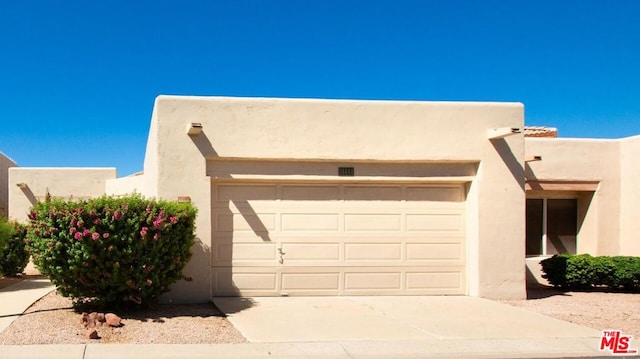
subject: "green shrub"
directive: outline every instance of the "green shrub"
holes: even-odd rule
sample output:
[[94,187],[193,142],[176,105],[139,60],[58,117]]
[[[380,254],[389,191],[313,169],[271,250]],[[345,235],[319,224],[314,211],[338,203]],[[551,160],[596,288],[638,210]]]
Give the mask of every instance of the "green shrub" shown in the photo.
[[9,221],[4,217],[0,217],[0,275],[9,276],[14,276],[22,273],[28,262],[29,258],[25,243],[25,237],[26,231],[24,226],[18,223]]
[[605,286],[611,289],[623,289],[629,291],[640,291],[640,257],[618,256],[611,257],[605,256],[593,257],[587,254],[575,255],[564,254],[555,255],[540,262],[542,266],[543,273],[542,277],[548,280],[551,285],[564,289],[589,289],[595,286]]
[[627,290],[631,291],[640,289],[640,257],[620,256],[617,257],[613,257],[612,260],[615,264],[615,271],[614,280],[611,285],[613,287],[622,287]]
[[552,285],[559,288],[567,288],[567,262],[571,255],[569,254],[559,254],[543,260],[540,263],[542,267],[543,272],[542,277],[546,279]]
[[596,280],[596,275],[594,265],[594,258],[588,254],[572,255],[567,261],[566,281],[569,288],[582,289],[589,289]]
[[608,286],[613,288],[618,286],[614,284],[616,281],[616,264],[612,257],[606,256],[599,256],[597,257],[593,257],[591,265],[593,269],[593,279],[592,284],[596,286]]
[[29,213],[30,223],[27,230],[27,240],[34,262],[43,275],[48,276],[61,294],[77,300],[97,300],[106,304],[139,303],[149,301],[168,291],[170,285],[183,277],[182,271],[191,256],[190,249],[194,242],[194,226],[196,210],[191,204],[144,199],[140,194],[116,198],[106,196],[86,201],[71,201],[49,200],[37,203]]

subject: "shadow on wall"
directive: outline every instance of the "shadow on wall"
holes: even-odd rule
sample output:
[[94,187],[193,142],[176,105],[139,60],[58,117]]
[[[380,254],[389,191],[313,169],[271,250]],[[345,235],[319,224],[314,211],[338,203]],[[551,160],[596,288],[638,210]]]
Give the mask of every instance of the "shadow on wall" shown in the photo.
[[527,180],[536,180],[537,178],[531,167],[528,162],[525,162],[525,167],[524,171],[525,177]]
[[187,265],[183,270],[184,279],[178,281],[171,285],[169,292],[162,295],[159,299],[160,303],[166,304],[171,303],[190,304],[205,303],[209,301],[210,285],[210,267],[211,249],[197,237],[194,244],[191,248],[191,258]]
[[37,199],[35,195],[32,191],[28,186],[21,186],[20,188],[26,197],[29,201],[32,206],[36,204],[37,203]]
[[507,167],[516,181],[521,184],[522,189],[524,190],[525,170],[517,157],[513,153],[509,145],[504,138],[499,139],[495,139],[491,140],[491,143],[497,152],[500,156]]
[[204,132],[197,135],[191,136],[192,140],[198,149],[205,158],[218,157],[218,155],[205,133]]
[[[211,212],[212,230],[212,246],[214,246],[211,252],[212,285],[212,297],[216,298],[225,297],[236,297],[242,295],[234,282],[233,273],[233,250],[235,221],[233,212],[229,206],[232,202],[237,209],[243,220],[249,227],[247,232],[260,238],[264,244],[272,242],[269,231],[247,200],[234,200],[226,202],[226,206],[215,206]],[[244,309],[251,307],[251,302],[244,302],[244,304],[237,303],[233,305],[244,307]]]

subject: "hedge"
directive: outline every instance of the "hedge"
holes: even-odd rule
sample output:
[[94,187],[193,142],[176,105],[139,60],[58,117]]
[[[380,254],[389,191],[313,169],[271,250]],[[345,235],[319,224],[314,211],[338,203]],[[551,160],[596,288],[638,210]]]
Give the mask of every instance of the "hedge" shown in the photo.
[[51,200],[48,195],[46,200],[33,206],[29,215],[30,222],[27,229],[27,244],[35,264],[44,275],[48,276],[61,294],[82,301],[99,301],[108,305],[132,302],[140,303],[156,299],[160,295],[168,291],[171,284],[183,278],[182,271],[191,256],[190,249],[194,242],[196,209],[190,204],[146,199],[138,195],[114,198],[107,196],[85,201],[73,201]]
[[555,287],[568,290],[573,289],[586,290],[598,287],[607,287],[611,289],[623,289],[629,291],[640,291],[640,257],[622,256],[600,256],[594,257],[588,254],[573,255],[567,254],[559,254],[541,261],[543,273],[542,277],[546,279]]
[[22,273],[28,262],[29,258],[25,242],[25,238],[26,230],[24,226],[16,222],[11,222],[5,217],[0,217],[0,275],[12,277]]

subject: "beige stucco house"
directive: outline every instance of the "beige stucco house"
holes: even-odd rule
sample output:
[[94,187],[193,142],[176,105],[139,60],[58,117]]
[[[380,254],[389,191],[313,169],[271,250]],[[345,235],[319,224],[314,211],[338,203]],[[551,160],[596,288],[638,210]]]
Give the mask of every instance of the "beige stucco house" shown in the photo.
[[10,158],[4,154],[5,153],[0,152],[0,216],[8,216],[8,172],[9,168],[17,166],[15,162]]
[[30,206],[49,189],[53,195],[74,198],[133,192],[168,199],[188,196],[199,210],[196,247],[186,274],[194,280],[176,284],[166,298],[176,301],[201,302],[219,296],[348,295],[466,295],[505,299],[525,297],[526,255],[532,272],[539,257],[564,250],[591,253],[640,255],[640,242],[632,238],[639,226],[633,217],[637,190],[632,178],[640,174],[640,167],[632,155],[640,149],[640,136],[619,140],[586,140],[524,137],[524,105],[512,103],[372,101],[159,96],[155,101],[142,173],[117,179],[115,169],[9,168],[9,215],[23,221]]

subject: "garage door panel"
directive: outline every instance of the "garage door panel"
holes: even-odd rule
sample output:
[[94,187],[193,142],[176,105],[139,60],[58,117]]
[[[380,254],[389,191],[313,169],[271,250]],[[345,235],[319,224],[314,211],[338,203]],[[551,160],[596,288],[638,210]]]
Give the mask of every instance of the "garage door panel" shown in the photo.
[[251,243],[236,243],[234,244],[223,244],[216,246],[216,260],[219,262],[228,262],[235,261],[233,262],[252,261],[273,261],[277,260],[276,251],[276,245],[273,243],[261,243],[257,244]]
[[282,252],[287,262],[291,261],[312,260],[338,261],[340,258],[340,243],[315,243],[293,242],[288,242],[281,245]]
[[345,243],[345,262],[354,261],[370,260],[385,261],[394,261],[396,262],[402,260],[402,245],[399,243]]
[[464,217],[459,213],[431,213],[427,214],[407,214],[406,219],[406,225],[407,231],[449,231],[462,232],[464,229]]
[[222,185],[217,185],[215,193],[216,197],[216,201],[230,201],[237,202],[253,200],[260,201],[272,201],[277,199],[276,185],[232,185],[224,184]]
[[339,186],[300,186],[282,185],[282,201],[335,201],[339,200],[340,194],[340,190]]
[[320,293],[328,291],[332,291],[334,293],[339,291],[340,285],[340,272],[323,273],[305,272],[302,270],[295,273],[282,273],[282,290],[287,292],[292,291],[298,291],[303,290],[309,292]]
[[339,215],[335,213],[283,213],[281,216],[281,229],[283,232],[290,231],[339,231]]
[[280,295],[279,275],[277,271],[270,269],[256,268],[259,270],[239,271],[234,270],[230,267],[219,267],[213,269],[212,282],[212,288],[214,292],[214,296],[241,296],[245,295],[268,296]]
[[356,290],[377,290],[400,291],[402,287],[402,276],[400,272],[369,272],[365,273],[349,272],[345,272],[345,281],[344,288],[345,292]]
[[436,267],[425,270],[421,267],[382,267],[370,266],[348,267],[337,266],[332,268],[322,267],[285,267],[266,266],[262,267],[218,267],[213,269],[212,284],[215,296],[270,296],[293,295],[438,295],[446,294],[451,295],[464,294],[465,278],[462,268],[444,267]]
[[458,187],[407,187],[406,192],[407,192],[406,199],[408,201],[442,202],[460,202],[464,200],[464,191],[462,187],[456,186]]
[[378,294],[393,295],[466,294],[465,191],[462,186],[452,185],[339,184],[247,183],[238,182],[214,185],[213,220],[212,288],[217,295],[374,295]]
[[409,243],[407,246],[407,260],[463,260],[463,246],[459,243]]
[[463,284],[463,279],[461,271],[431,271],[429,272],[412,272],[406,274],[406,282],[407,290],[419,291],[422,290],[459,290]]
[[397,201],[402,198],[402,188],[399,186],[388,187],[378,186],[374,187],[368,186],[344,186],[344,200],[349,201]]
[[345,214],[344,218],[345,224],[345,232],[354,231],[401,231],[401,215],[397,214]]
[[261,231],[263,232],[276,230],[276,213],[230,213],[228,214],[216,214],[216,231],[221,232],[248,231]]

